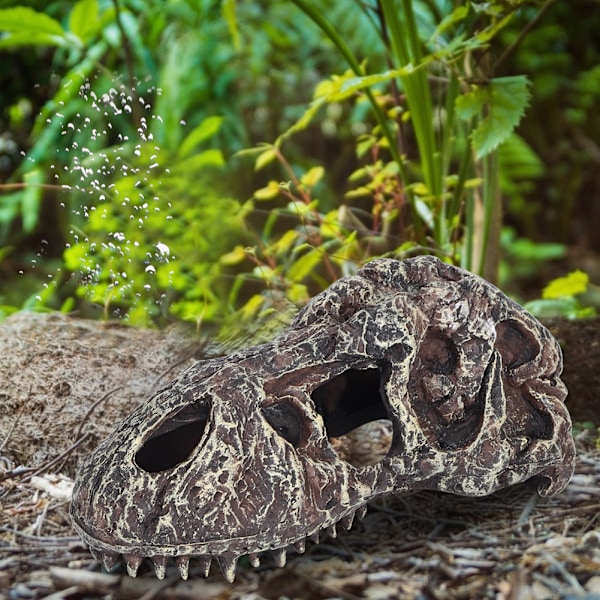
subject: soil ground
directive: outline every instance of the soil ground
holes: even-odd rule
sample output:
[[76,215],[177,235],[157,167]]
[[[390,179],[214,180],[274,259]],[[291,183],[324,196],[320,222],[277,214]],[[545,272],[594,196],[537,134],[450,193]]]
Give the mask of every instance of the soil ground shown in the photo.
[[[271,599],[395,598],[444,599],[600,599],[600,452],[596,446],[597,430],[588,426],[575,434],[578,451],[576,473],[566,490],[556,497],[541,499],[524,486],[516,486],[484,498],[465,498],[434,492],[386,498],[370,505],[366,518],[335,538],[323,538],[320,544],[308,543],[305,555],[289,554],[286,568],[276,568],[268,555],[260,568],[251,568],[242,558],[234,584],[226,584],[215,564],[205,581],[192,562],[188,582],[180,581],[175,567],[169,567],[165,581],[156,581],[150,564],[143,564],[136,580],[118,570],[108,575],[90,555],[69,524],[68,507],[73,480],[82,458],[136,405],[197,358],[212,351],[199,340],[180,330],[152,332],[52,315],[20,313],[0,324],[0,599],[74,598]],[[600,321],[548,323],[565,352],[564,380],[571,391],[568,402],[574,420],[599,422]]]

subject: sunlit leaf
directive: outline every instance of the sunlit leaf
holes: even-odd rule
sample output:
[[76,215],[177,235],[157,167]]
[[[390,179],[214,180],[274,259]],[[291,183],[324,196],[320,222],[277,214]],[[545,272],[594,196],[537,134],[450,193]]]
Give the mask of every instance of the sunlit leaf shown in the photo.
[[322,166],[315,166],[310,169],[304,174],[302,176],[300,180],[302,184],[309,188],[311,188],[317,184],[323,178],[325,171]]
[[279,184],[275,181],[270,181],[267,186],[259,189],[254,192],[253,197],[258,200],[271,200],[278,196],[281,189]]
[[576,270],[563,277],[558,278],[553,280],[542,290],[542,299],[557,299],[563,297],[575,296],[586,291],[589,284],[589,276],[580,270]]
[[315,269],[322,259],[322,252],[318,249],[314,248],[300,257],[294,262],[288,271],[287,274],[288,279],[295,282],[301,282]]
[[289,229],[273,244],[272,249],[277,253],[284,253],[288,252],[297,241],[299,236],[299,232],[295,229]]
[[10,34],[0,40],[0,49],[5,48],[12,48],[22,46],[30,46],[34,45],[41,46],[64,46],[68,45],[67,38],[40,32],[21,31]]
[[14,33],[25,32],[32,34],[46,34],[51,36],[64,37],[64,31],[59,21],[42,12],[38,12],[31,8],[22,6],[5,9],[0,9],[0,31],[10,32]]
[[79,0],[72,9],[69,19],[69,31],[85,42],[94,36],[100,26],[98,6],[97,0]]
[[248,257],[245,248],[239,245],[231,251],[223,255],[219,258],[219,262],[224,265],[229,265],[227,266],[238,264]]
[[277,158],[277,152],[275,148],[271,147],[261,152],[257,157],[255,163],[255,169],[256,171],[260,170],[272,162]]

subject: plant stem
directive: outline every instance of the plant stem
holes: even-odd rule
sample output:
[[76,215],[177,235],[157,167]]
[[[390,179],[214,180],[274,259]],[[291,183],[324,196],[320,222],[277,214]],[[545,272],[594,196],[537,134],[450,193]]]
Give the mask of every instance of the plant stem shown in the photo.
[[[359,77],[363,77],[366,73],[348,46],[335,29],[323,15],[321,11],[317,9],[304,0],[292,0],[315,24],[319,26],[340,52],[354,73]],[[398,166],[400,176],[406,187],[404,191],[410,205],[414,207],[414,196],[408,185],[409,179],[404,162],[387,119],[371,90],[366,87],[365,92],[377,121],[388,144],[394,160]]]

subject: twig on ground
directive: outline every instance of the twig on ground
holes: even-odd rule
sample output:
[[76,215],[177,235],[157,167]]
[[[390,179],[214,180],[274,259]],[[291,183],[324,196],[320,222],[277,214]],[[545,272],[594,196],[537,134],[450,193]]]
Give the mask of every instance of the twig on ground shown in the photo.
[[81,434],[83,427],[95,409],[103,402],[107,399],[114,393],[120,389],[122,389],[121,385],[110,390],[105,394],[98,400],[92,404],[88,411],[85,413],[75,434],[75,440],[78,440]]
[[91,436],[89,432],[77,440],[68,448],[54,459],[42,465],[24,477],[23,481],[30,480],[34,476],[47,471],[76,449],[80,445]]
[[21,417],[26,407],[31,396],[31,385],[30,387],[27,396],[16,416],[15,419],[10,428],[0,447],[0,453],[3,451],[11,437],[13,432]]

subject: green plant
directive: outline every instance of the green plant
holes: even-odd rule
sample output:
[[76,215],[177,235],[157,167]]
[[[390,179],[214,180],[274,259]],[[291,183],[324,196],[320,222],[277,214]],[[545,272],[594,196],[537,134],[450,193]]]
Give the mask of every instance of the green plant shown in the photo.
[[582,271],[576,270],[564,276],[552,280],[542,291],[542,298],[525,303],[525,308],[538,317],[565,317],[569,319],[585,319],[596,315],[596,308],[594,304],[598,305],[599,287],[590,283],[588,274]]
[[[365,15],[379,36],[382,55],[389,67],[383,71],[369,72],[369,64],[384,62],[371,56],[364,60],[353,51],[321,8],[307,0],[294,0],[294,4],[322,30],[348,64],[350,70],[318,84],[312,103],[301,119],[274,143],[278,148],[293,134],[307,127],[322,107],[345,102],[368,103],[376,123],[372,132],[359,138],[357,148],[361,158],[370,153],[374,164],[354,173],[355,182],[364,174],[369,181],[349,198],[372,192],[374,183],[381,189],[388,189],[395,202],[378,200],[374,194],[370,211],[375,222],[385,214],[386,223],[381,232],[389,231],[394,219],[409,220],[410,228],[403,227],[399,237],[406,237],[408,231],[412,243],[492,279],[496,278],[501,220],[498,147],[509,138],[524,112],[529,96],[527,79],[523,76],[494,77],[494,66],[489,57],[490,44],[523,3],[464,3],[449,11],[449,4],[405,0],[397,3],[390,0],[355,5],[355,9]],[[258,160],[259,165],[266,161],[264,153]],[[268,148],[266,156],[272,156],[273,150]]]
[[598,296],[598,287],[590,283],[588,275],[580,270],[575,270],[567,275],[553,280],[542,290],[542,298],[526,303],[525,307],[538,317],[565,317],[571,319],[589,318],[596,315],[596,308],[589,303],[591,298],[584,299],[585,295],[595,291]]
[[[36,233],[52,241],[53,252],[60,255],[65,246],[64,263],[42,274],[51,278],[38,302],[73,307],[73,298],[101,305],[104,316],[121,315],[136,323],[149,323],[170,316],[194,320],[223,318],[232,308],[219,299],[227,295],[231,273],[219,256],[248,240],[241,226],[239,203],[233,198],[235,167],[224,173],[225,155],[252,142],[253,130],[265,124],[243,119],[260,105],[273,131],[281,128],[270,123],[292,123],[279,101],[269,101],[270,87],[290,71],[288,62],[267,66],[271,45],[286,46],[304,55],[297,70],[297,83],[285,89],[293,97],[306,74],[315,79],[309,67],[318,68],[319,59],[306,37],[304,25],[291,18],[284,2],[266,4],[187,0],[180,2],[136,2],[81,0],[74,5],[59,2],[47,8],[52,15],[21,6],[0,11],[1,48],[17,54],[23,45],[55,48],[53,59],[57,81],[32,130],[33,143],[13,178],[18,181],[4,186],[0,198],[0,240],[7,258]],[[54,204],[58,228],[49,235],[44,230],[44,213]],[[250,26],[251,36],[237,30],[235,15]],[[264,12],[275,15],[280,28],[270,27]]]

